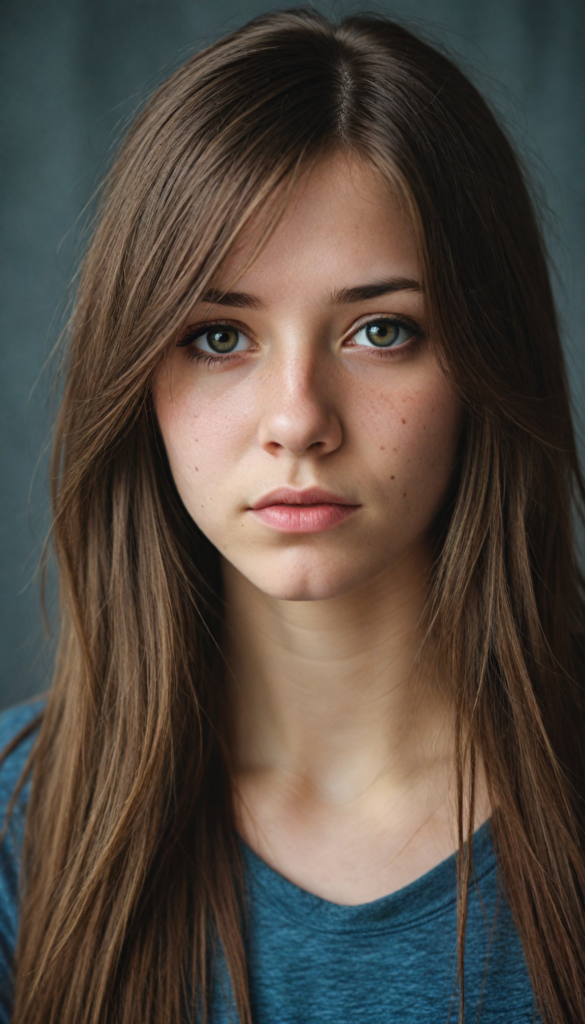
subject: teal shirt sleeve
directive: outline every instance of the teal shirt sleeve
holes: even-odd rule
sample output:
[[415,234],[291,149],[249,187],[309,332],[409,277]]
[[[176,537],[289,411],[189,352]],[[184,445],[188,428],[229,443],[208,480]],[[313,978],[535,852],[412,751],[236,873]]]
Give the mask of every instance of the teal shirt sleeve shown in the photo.
[[[7,830],[0,848],[0,1024],[9,1024],[11,1015],[13,990],[12,979],[12,967],[18,928],[18,888],[22,840],[29,787],[27,784],[19,796],[7,826]],[[8,807],[36,737],[36,731],[17,746],[0,767],[0,830],[4,827]],[[44,701],[37,701],[12,708],[0,714],[0,752],[6,747],[30,721],[37,717],[44,705]]]

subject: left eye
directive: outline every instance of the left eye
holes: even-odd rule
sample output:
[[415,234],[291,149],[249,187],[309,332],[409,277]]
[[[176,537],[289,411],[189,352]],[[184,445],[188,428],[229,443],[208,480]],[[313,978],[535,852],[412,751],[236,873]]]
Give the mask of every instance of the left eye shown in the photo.
[[358,345],[366,347],[374,347],[380,349],[387,349],[401,347],[415,334],[415,330],[396,320],[381,319],[370,322],[359,329],[353,336],[354,342]]
[[238,328],[228,324],[210,325],[199,329],[189,335],[183,344],[192,344],[194,348],[202,352],[215,355],[228,354],[245,350],[248,346],[248,339]]

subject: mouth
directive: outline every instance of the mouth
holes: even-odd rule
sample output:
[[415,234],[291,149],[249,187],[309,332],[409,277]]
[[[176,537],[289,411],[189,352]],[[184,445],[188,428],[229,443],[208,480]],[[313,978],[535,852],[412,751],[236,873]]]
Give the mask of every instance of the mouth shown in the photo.
[[352,503],[340,495],[318,488],[309,488],[301,490],[286,487],[274,490],[260,498],[248,510],[265,525],[284,533],[318,533],[331,529],[341,524],[362,506]]

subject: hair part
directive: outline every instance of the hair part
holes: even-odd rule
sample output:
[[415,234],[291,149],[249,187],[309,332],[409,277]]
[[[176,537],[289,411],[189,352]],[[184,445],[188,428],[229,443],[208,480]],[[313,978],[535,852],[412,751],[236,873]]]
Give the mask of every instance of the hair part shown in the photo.
[[438,527],[427,642],[439,657],[456,712],[459,852],[459,1020],[464,1021],[464,942],[467,899],[473,876],[473,817],[476,765],[483,764],[494,810],[492,828],[503,883],[520,935],[543,1020],[559,1024],[585,1018],[585,872],[583,856],[583,702],[577,677],[583,630],[583,599],[572,528],[572,507],[585,496],[576,453],[562,353],[542,241],[518,160],[484,100],[451,61],[400,26],[383,19],[358,16],[334,25],[313,11],[298,10],[263,16],[193,57],[160,87],[130,130],[106,184],[96,229],[85,259],[71,325],[67,377],[52,466],[55,550],[60,570],[61,636],[54,680],[36,745],[23,858],[22,912],[15,966],[14,1024],[163,1024],[207,1013],[214,952],[223,951],[241,1024],[251,1024],[243,934],[243,911],[226,742],[218,555],[187,514],[174,486],[152,408],[151,387],[158,364],[247,225],[261,222],[261,247],[302,178],[321,160],[340,152],[368,161],[406,202],[417,231],[430,329],[441,363],[465,406],[465,427],[453,487]]

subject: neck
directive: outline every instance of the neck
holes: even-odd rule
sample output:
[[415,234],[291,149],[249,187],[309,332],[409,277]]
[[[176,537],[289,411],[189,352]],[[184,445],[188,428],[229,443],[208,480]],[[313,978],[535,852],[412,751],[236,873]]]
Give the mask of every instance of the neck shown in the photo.
[[424,634],[426,597],[430,561],[427,553],[416,552],[391,573],[384,573],[357,591],[326,601],[277,601],[259,590],[227,562],[224,566],[227,624],[227,657],[232,683],[236,774],[265,772],[287,777],[329,804],[356,800],[377,781],[394,790],[408,788],[451,753],[451,718],[436,681],[423,668],[419,654]]

